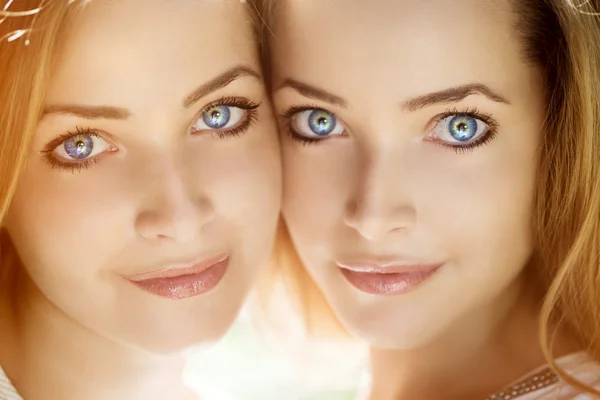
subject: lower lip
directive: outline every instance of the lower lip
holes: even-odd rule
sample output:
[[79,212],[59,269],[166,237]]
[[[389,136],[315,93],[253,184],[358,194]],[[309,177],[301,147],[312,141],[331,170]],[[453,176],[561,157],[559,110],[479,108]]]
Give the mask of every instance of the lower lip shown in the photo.
[[201,272],[166,278],[159,278],[136,281],[130,280],[130,282],[145,291],[164,298],[175,300],[179,300],[197,296],[208,292],[216,287],[225,275],[229,264],[229,258],[228,258],[209,267]]
[[424,269],[421,271],[415,271],[396,273],[383,273],[361,272],[340,268],[342,273],[349,283],[357,289],[368,294],[381,295],[398,295],[406,293],[414,289],[434,275],[441,266]]

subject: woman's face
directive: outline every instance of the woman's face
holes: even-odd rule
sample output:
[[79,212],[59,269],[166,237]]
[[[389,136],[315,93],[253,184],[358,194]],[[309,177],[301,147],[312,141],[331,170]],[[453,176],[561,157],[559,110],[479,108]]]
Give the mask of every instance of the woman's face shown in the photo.
[[537,68],[526,61],[515,28],[516,17],[509,0],[431,0],[389,1],[331,0],[318,2],[287,0],[277,12],[273,42],[274,93],[277,112],[282,114],[284,170],[284,216],[302,261],[347,329],[378,347],[413,348],[429,342],[482,310],[498,310],[506,304],[532,251],[532,206],[544,109],[543,80]]
[[195,344],[219,340],[233,321],[259,271],[269,258],[280,206],[280,158],[275,126],[263,85],[248,6],[237,0],[213,1],[118,0],[90,2],[72,15],[47,95],[46,108],[36,132],[28,166],[21,179],[5,225],[29,275],[40,293],[71,319],[100,334],[125,343],[161,353],[178,351]]

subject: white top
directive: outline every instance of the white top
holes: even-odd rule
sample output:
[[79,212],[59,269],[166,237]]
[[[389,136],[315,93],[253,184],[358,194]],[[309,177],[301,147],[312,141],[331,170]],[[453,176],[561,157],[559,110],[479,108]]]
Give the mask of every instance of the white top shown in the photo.
[[23,400],[18,394],[8,378],[1,367],[0,369],[0,400]]
[[[569,375],[575,378],[581,382],[600,391],[600,364],[593,360],[584,353],[580,353],[574,353],[557,359],[555,363],[560,367]],[[557,383],[524,395],[518,396],[513,399],[517,400],[598,400],[598,397],[584,393],[565,382],[559,379]],[[359,391],[358,400],[368,400],[370,389],[368,384],[363,386],[363,390]],[[534,374],[547,368],[547,366],[543,366],[527,374],[524,378]]]
[[[557,359],[557,365],[563,369],[567,374],[575,378],[581,382],[597,389],[600,389],[600,365],[589,357],[584,353],[575,353]],[[591,394],[582,393],[581,391],[571,386],[565,382],[560,380],[555,384],[523,396],[516,398],[519,400],[591,400],[599,398]]]
[[[589,357],[584,353],[576,353],[558,359],[556,363],[570,375],[582,382],[595,388],[600,389],[600,365]],[[582,393],[563,381],[557,383],[529,394],[517,397],[516,400],[592,400],[597,398],[590,394]],[[24,400],[19,395],[2,369],[0,367],[0,400]],[[368,396],[367,392],[363,393],[365,400]]]

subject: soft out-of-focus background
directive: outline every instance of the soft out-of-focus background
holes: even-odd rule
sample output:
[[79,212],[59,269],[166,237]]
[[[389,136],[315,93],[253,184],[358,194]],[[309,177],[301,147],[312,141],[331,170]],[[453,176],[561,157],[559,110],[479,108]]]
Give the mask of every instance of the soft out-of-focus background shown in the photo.
[[279,326],[286,326],[285,332],[265,329],[257,324],[248,305],[241,313],[235,324],[223,340],[209,349],[190,356],[186,373],[186,382],[208,400],[362,400],[368,387],[368,356],[367,349],[362,343],[351,341],[308,342],[300,332],[299,321],[288,308],[284,308],[277,316]]

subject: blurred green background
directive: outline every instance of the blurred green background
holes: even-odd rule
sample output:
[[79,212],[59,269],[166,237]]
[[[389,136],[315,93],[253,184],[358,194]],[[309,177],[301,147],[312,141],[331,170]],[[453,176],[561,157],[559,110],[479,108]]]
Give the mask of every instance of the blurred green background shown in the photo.
[[301,336],[291,337],[274,334],[269,336],[262,330],[258,330],[251,320],[249,310],[245,308],[225,338],[215,346],[189,357],[185,380],[207,400],[363,400],[368,386],[368,358],[366,346],[353,342],[309,342]]

